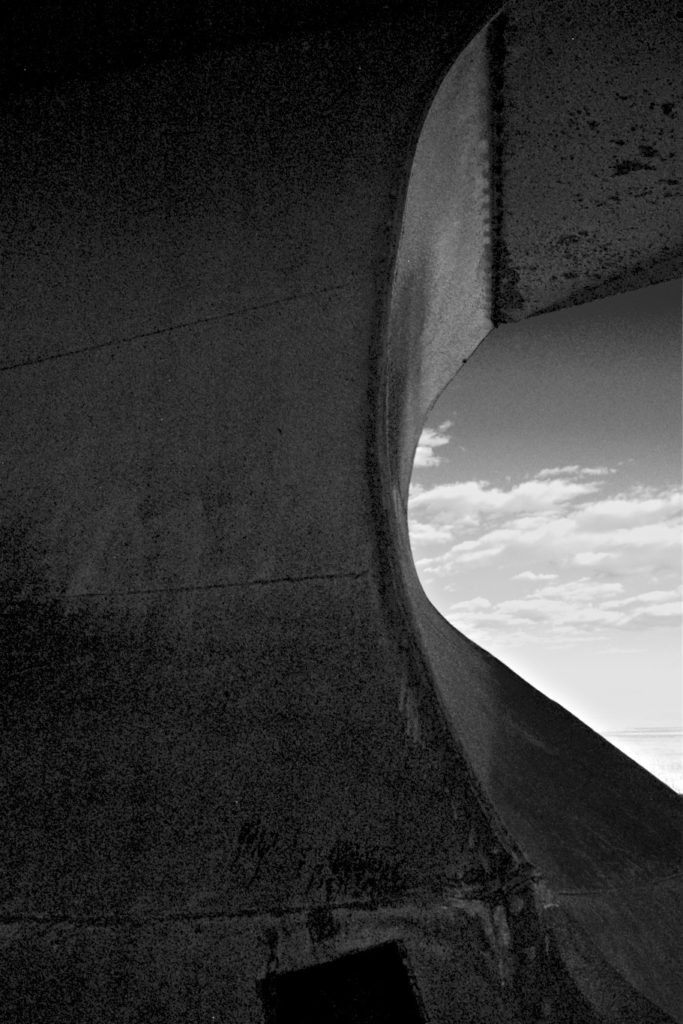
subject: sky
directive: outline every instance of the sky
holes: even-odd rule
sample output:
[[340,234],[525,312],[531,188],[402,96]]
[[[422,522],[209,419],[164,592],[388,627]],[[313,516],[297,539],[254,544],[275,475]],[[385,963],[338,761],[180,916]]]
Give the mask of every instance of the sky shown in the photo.
[[448,620],[538,688],[601,733],[648,728],[681,728],[681,285],[675,281],[498,328],[483,341],[438,400],[425,425],[415,457],[409,504],[410,537],[416,566],[427,596]]

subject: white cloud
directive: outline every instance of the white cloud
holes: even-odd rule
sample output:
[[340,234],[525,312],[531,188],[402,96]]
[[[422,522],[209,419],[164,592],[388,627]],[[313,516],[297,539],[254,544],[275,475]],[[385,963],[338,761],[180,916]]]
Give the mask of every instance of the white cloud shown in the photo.
[[413,544],[441,543],[453,540],[453,529],[447,525],[441,525],[430,523],[424,523],[416,522],[412,524],[410,535]]
[[439,426],[437,431],[431,428],[425,428],[420,436],[414,459],[414,468],[426,468],[436,466],[443,460],[436,454],[433,449],[447,445],[451,440],[448,431],[453,425],[452,421],[447,420]]
[[582,577],[576,580],[569,580],[558,584],[548,585],[536,589],[531,596],[576,601],[583,602],[606,598],[611,595],[621,594],[624,585],[620,582],[602,582],[593,580],[588,577]]
[[577,522],[581,528],[597,530],[603,530],[627,527],[632,524],[642,526],[648,523],[658,524],[681,511],[681,493],[673,490],[657,494],[635,486],[630,493],[591,503],[578,511]]
[[[485,646],[500,639],[508,646],[536,643],[562,645],[598,636],[614,637],[620,632],[669,627],[681,619],[680,591],[671,586],[679,579],[682,495],[675,487],[649,488],[636,486],[617,494],[604,495],[613,471],[606,467],[565,466],[539,472],[535,477],[504,487],[473,480],[426,488],[410,496],[411,543],[419,553],[421,540],[430,536],[448,544],[446,550],[418,561],[423,580],[432,582],[430,588],[459,592],[464,599],[448,606],[447,618]],[[541,584],[522,597],[516,596],[512,580]]]
[[568,466],[543,469],[537,475],[537,479],[545,479],[563,476],[575,476],[579,477],[592,476],[607,476],[617,471],[615,469],[607,467],[581,467],[578,465],[568,465]]
[[613,556],[606,552],[580,552],[573,557],[574,564],[578,566],[591,566],[596,565]]
[[537,477],[522,482],[506,490],[493,486],[488,481],[469,481],[438,485],[412,494],[409,500],[409,510],[414,521],[426,516],[434,520],[456,524],[475,525],[488,521],[515,516],[527,516],[565,505],[585,495],[594,493],[600,486],[597,482],[580,482],[557,478],[542,480]]
[[551,573],[538,573],[528,570],[521,572],[512,577],[514,579],[534,581],[548,580],[557,578],[557,574]]
[[680,600],[659,605],[647,606],[639,609],[631,616],[631,621],[650,617],[658,619],[666,618],[672,621],[678,621],[681,617],[683,606]]
[[411,496],[409,510],[417,544],[418,531],[427,523],[451,529],[454,538],[461,538],[442,554],[429,560],[428,571],[443,576],[456,572],[462,565],[490,563],[504,555],[512,567],[521,562],[516,578],[523,578],[521,571],[534,572],[530,562],[567,569],[574,566],[624,574],[673,566],[681,541],[680,512],[683,504],[681,493],[672,487],[656,491],[636,487],[611,499],[597,498],[596,492],[605,481],[575,481],[554,477],[541,480],[540,475],[504,490],[482,481],[470,481],[427,488]]
[[[680,527],[673,523],[663,523],[615,531],[608,535],[581,530],[575,519],[568,516],[549,515],[534,522],[511,522],[499,528],[487,531],[474,540],[463,541],[454,545],[439,559],[432,560],[431,570],[442,575],[455,571],[458,565],[473,562],[491,562],[503,553],[512,560],[526,564],[533,559],[547,563],[551,559],[565,568],[574,564],[583,567],[591,566],[614,573],[619,573],[673,565],[673,554],[680,545],[681,537]],[[610,550],[601,552],[590,551],[599,546]]]
[[644,592],[633,596],[618,600],[613,600],[609,602],[609,607],[624,607],[638,603],[643,604],[661,604],[664,602],[674,601],[680,598],[683,593],[683,585],[675,589]]
[[506,645],[514,647],[516,642],[544,644],[560,641],[590,639],[603,630],[643,629],[651,626],[674,625],[680,621],[682,608],[681,600],[641,601],[638,596],[620,601],[610,600],[611,596],[620,592],[622,584],[602,584],[583,579],[550,588],[543,588],[524,598],[503,600],[496,603],[483,596],[457,602],[448,608],[448,618],[455,625],[476,639],[480,636],[504,639]]
[[654,591],[623,597],[624,584],[620,582],[605,582],[584,577],[538,588],[525,597],[494,602],[482,596],[452,604],[448,610],[449,619],[467,633],[497,627],[498,632],[506,631],[506,643],[511,639],[507,632],[518,627],[535,628],[535,642],[547,642],[549,637],[564,638],[592,634],[598,629],[646,628],[651,625],[676,624],[680,619],[683,608],[680,597],[681,589]]
[[544,479],[566,475],[578,475],[580,471],[580,465],[570,465],[570,466],[547,468],[540,471],[537,475],[537,479]]
[[466,613],[464,612],[480,611],[484,609],[489,609],[493,607],[492,603],[488,598],[482,597],[475,597],[477,598],[459,602],[453,606],[451,610],[456,609],[460,612]]

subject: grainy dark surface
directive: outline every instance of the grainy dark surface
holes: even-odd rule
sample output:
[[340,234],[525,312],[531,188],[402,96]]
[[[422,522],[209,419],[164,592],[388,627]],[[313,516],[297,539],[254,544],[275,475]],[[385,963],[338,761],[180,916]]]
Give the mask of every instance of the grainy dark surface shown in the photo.
[[[662,1021],[676,1009],[664,878],[678,867],[677,805],[657,783],[452,630],[436,638],[412,580],[398,489],[424,409],[455,368],[445,335],[425,340],[425,323],[475,323],[458,360],[492,323],[493,272],[507,243],[530,313],[561,298],[538,291],[513,216],[520,217],[519,191],[506,192],[485,143],[494,118],[486,45],[475,45],[454,79],[456,132],[426,132],[429,202],[406,208],[407,184],[425,114],[447,70],[495,6],[386,4],[330,10],[319,5],[163,7],[27,6],[12,17],[2,125],[3,336],[0,360],[2,700],[0,902],[0,1019],[31,1022],[263,1021],[262,980],[387,942],[402,943],[427,1022]],[[613,233],[625,272],[606,281],[612,291],[651,272]],[[618,181],[646,171],[622,163]],[[511,156],[509,183],[521,174]]]

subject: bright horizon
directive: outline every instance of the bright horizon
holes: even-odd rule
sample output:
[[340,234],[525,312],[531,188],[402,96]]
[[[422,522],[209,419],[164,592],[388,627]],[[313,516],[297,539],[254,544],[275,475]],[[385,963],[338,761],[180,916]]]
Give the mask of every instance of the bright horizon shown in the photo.
[[673,282],[500,328],[486,339],[442,395],[428,419],[416,453],[409,504],[410,536],[417,569],[429,599],[450,622],[532,684],[603,734],[643,728],[681,729],[681,392],[680,284]]

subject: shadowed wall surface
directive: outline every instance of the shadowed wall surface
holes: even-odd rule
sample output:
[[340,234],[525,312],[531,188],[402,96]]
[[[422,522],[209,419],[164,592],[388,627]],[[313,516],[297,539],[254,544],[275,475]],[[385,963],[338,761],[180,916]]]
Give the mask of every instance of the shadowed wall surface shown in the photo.
[[[398,486],[421,416],[456,366],[432,328],[421,338],[409,301],[421,303],[423,324],[441,324],[464,294],[478,317],[473,346],[492,322],[492,288],[460,288],[461,268],[476,260],[477,281],[488,282],[499,240],[491,235],[489,126],[492,106],[488,37],[470,45],[432,109],[442,128],[421,138],[444,175],[434,187],[440,218],[464,203],[474,180],[480,203],[455,241],[445,228],[435,264],[428,225],[412,263],[405,332],[395,327],[405,254],[412,252],[410,171],[425,112],[450,65],[493,11],[457,6],[387,11],[363,25],[301,22],[260,37],[256,26],[229,48],[123,67],[34,89],[16,88],[4,111],[4,342],[2,355],[4,696],[2,910],[5,1004],[21,1020],[262,1020],[257,980],[396,938],[405,944],[429,1020],[610,1020],[660,1021],[675,1010],[665,932],[639,904],[627,912],[648,931],[649,962],[624,948],[625,913],[604,895],[556,910],[554,890],[610,886],[669,874],[676,858],[675,803],[663,787],[615,752],[609,754],[627,806],[612,823],[609,793],[584,789],[606,754],[595,737],[451,629],[443,643],[428,636],[431,610],[413,584]],[[579,742],[583,769],[567,774],[564,761]],[[540,745],[561,772],[529,756]],[[565,780],[571,816],[552,778]],[[659,841],[639,819],[646,804]],[[589,849],[580,830],[606,837]]]

